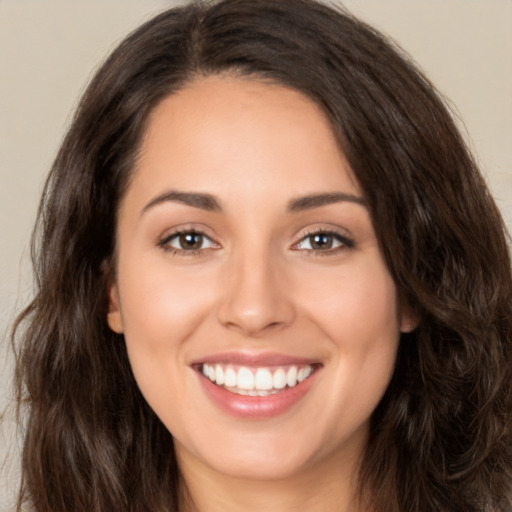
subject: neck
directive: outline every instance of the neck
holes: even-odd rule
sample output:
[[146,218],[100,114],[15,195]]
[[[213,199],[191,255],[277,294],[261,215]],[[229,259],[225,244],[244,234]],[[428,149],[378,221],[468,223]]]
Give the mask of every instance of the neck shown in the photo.
[[291,476],[275,480],[249,480],[219,473],[196,460],[191,464],[190,459],[186,465],[181,465],[183,490],[181,498],[180,512],[238,512],[242,510],[250,512],[370,512],[357,501],[357,476],[358,457],[346,457],[341,464],[338,456],[320,464],[312,465]]

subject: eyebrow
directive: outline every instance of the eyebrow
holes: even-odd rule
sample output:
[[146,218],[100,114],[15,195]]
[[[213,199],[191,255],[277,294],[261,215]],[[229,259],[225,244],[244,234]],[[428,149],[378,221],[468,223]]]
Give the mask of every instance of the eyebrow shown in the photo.
[[[141,212],[141,215],[157,205],[167,202],[178,202],[193,207],[208,211],[218,212],[222,210],[220,204],[216,198],[210,194],[195,192],[191,192],[169,191],[157,196],[144,206]],[[287,211],[292,212],[298,212],[316,208],[323,206],[340,202],[349,202],[361,205],[366,207],[366,203],[363,198],[352,194],[337,192],[332,193],[326,193],[314,194],[300,197],[290,200],[288,204]]]
[[365,200],[361,197],[351,194],[337,192],[333,193],[325,193],[308,195],[291,200],[288,205],[288,212],[297,212],[317,208],[323,206],[340,202],[349,202],[361,205],[365,207],[367,206]]
[[212,195],[203,193],[193,193],[174,191],[169,191],[158,196],[151,200],[142,210],[141,215],[156,205],[168,202],[178,202],[190,206],[208,211],[222,211],[219,203]]

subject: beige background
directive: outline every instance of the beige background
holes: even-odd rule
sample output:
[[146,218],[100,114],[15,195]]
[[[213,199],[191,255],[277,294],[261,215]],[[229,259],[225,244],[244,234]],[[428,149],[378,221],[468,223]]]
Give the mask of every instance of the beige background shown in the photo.
[[[42,183],[68,123],[72,109],[92,72],[109,51],[129,31],[158,11],[177,2],[157,0],[0,0],[0,342],[0,408],[8,402],[11,361],[7,353],[7,332],[13,317],[30,296],[31,284],[28,260],[28,242]],[[488,180],[510,229],[512,222],[512,0],[346,0],[345,5],[357,14],[390,35],[408,51],[442,92],[450,99]],[[0,510],[9,511],[16,471],[15,463],[6,466],[0,481]],[[0,458],[11,448],[15,450],[12,429],[8,420],[0,432]]]

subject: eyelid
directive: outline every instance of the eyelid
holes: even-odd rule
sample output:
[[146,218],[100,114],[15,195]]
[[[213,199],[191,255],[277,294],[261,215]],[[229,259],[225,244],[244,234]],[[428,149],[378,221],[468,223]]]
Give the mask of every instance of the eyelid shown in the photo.
[[[201,254],[203,254],[207,251],[214,249],[219,249],[221,246],[216,240],[203,229],[192,226],[181,226],[165,233],[165,235],[159,237],[157,241],[156,245],[166,251],[169,251],[175,254],[190,256]],[[171,246],[170,242],[182,235],[186,235],[187,234],[195,234],[203,237],[209,241],[211,245],[210,247],[195,249],[185,249]]]
[[[293,250],[306,252],[310,254],[324,256],[335,254],[342,251],[355,248],[355,243],[351,235],[348,234],[346,230],[342,230],[338,228],[330,227],[324,227],[320,226],[317,228],[309,229],[304,232],[302,232],[298,241],[293,244],[291,248]],[[297,246],[309,237],[321,234],[331,236],[341,244],[336,247],[322,250],[323,249],[304,249]]]
[[[157,239],[156,245],[164,250],[177,254],[189,256],[204,254],[208,251],[219,249],[223,246],[218,241],[203,228],[191,225],[183,225],[166,232]],[[323,256],[332,255],[345,250],[351,249],[355,247],[355,243],[351,235],[344,229],[338,227],[328,226],[320,226],[317,228],[311,228],[303,231],[297,241],[292,244],[291,249],[295,251],[301,251],[313,255],[319,255]],[[186,234],[195,234],[200,235],[209,242],[210,246],[197,249],[185,249],[171,246],[170,242],[180,236]],[[325,249],[305,248],[298,247],[308,238],[319,234],[331,236],[337,241],[337,246]]]

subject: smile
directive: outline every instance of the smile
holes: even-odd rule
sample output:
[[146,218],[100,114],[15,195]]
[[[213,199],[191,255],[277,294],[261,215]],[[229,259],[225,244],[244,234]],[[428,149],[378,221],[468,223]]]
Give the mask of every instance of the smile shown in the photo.
[[244,366],[234,367],[233,365],[217,364],[209,364],[203,363],[200,368],[201,373],[213,383],[218,386],[238,395],[255,396],[267,396],[275,394],[285,389],[293,388],[312,375],[317,365],[294,365],[274,367],[250,367]]

